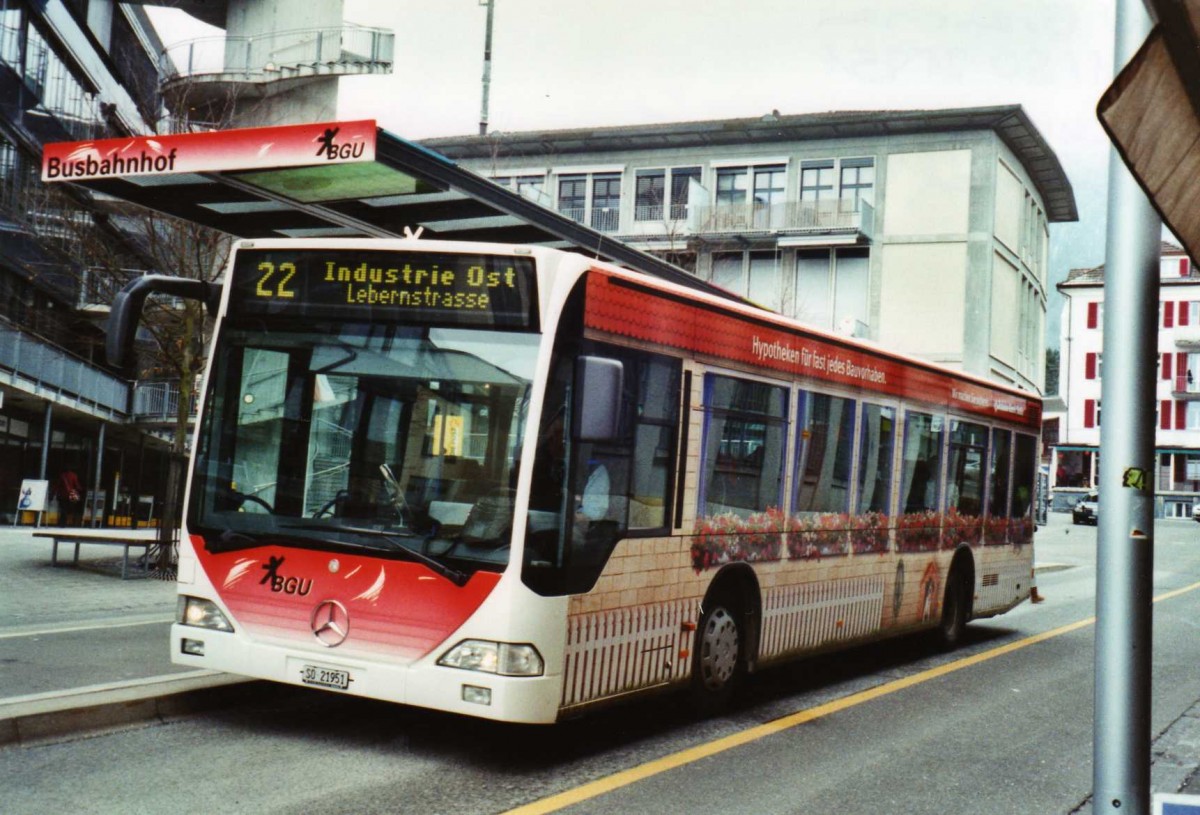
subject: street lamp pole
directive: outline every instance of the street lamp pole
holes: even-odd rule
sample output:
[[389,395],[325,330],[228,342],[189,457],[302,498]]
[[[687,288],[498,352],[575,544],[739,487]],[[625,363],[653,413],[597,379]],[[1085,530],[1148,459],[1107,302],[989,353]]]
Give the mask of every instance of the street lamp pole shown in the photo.
[[487,10],[482,83],[482,100],[479,127],[479,136],[487,135],[488,125],[489,89],[490,91],[492,39],[495,0],[479,0],[479,5],[486,5]]
[[[1161,220],[1114,148],[1110,154],[1106,256],[1103,352],[1102,411],[1096,604],[1093,812],[1114,815],[1148,815],[1150,800],[1150,747],[1152,611],[1154,532],[1155,387],[1161,243]],[[1114,74],[1119,73],[1145,41],[1152,25],[1141,0],[1116,0]]]

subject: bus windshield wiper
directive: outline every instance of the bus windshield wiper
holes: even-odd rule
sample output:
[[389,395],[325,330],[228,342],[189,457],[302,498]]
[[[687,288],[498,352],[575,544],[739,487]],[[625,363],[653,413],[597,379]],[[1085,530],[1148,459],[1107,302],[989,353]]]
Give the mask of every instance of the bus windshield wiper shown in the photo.
[[403,541],[403,537],[416,538],[420,536],[410,532],[390,532],[376,529],[341,525],[341,526],[306,524],[286,524],[283,528],[327,532],[348,532],[382,539],[392,545],[392,551],[404,552],[411,560],[421,563],[458,586],[464,586],[469,578],[467,574],[451,567],[434,558],[408,546]]
[[213,537],[205,536],[205,546],[208,551],[214,553],[225,553],[263,546],[283,544],[292,545],[297,541],[297,535],[282,535],[274,530],[253,531],[249,533],[226,528]]

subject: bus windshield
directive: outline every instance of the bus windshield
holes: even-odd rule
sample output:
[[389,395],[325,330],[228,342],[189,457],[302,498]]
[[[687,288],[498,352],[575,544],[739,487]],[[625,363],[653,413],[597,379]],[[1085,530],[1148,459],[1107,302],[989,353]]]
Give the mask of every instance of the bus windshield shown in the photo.
[[225,324],[216,351],[197,449],[189,512],[189,530],[203,536],[208,551],[226,551],[271,543],[335,550],[350,549],[443,564],[460,573],[502,569],[508,560],[513,514],[513,486],[540,335],[526,332],[323,322],[267,330],[259,320]]

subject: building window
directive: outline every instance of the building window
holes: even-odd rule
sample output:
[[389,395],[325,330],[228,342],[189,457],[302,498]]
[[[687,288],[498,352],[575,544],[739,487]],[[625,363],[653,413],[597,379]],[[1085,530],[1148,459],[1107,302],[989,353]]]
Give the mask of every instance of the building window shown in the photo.
[[1200,430],[1200,402],[1191,401],[1186,403],[1185,430]]
[[654,170],[638,170],[635,177],[635,221],[659,221],[663,219],[665,199],[665,186],[666,178],[665,171],[661,169]]
[[764,229],[782,223],[783,219],[782,205],[785,197],[785,169],[781,166],[755,167],[754,174],[754,228]]
[[687,218],[691,181],[700,182],[701,167],[683,167],[667,169],[660,168],[640,170],[636,172],[635,193],[635,220],[645,222],[669,220],[682,220]]
[[835,162],[831,159],[819,161],[806,161],[801,163],[801,177],[800,198],[802,202],[814,202],[828,201],[835,198]]
[[608,232],[616,231],[620,221],[620,202],[621,172],[605,172],[604,173],[559,175],[558,180],[558,211],[567,217],[601,231]]
[[873,204],[874,172],[874,160],[870,158],[863,159],[842,159],[841,164],[841,172],[840,187],[841,199],[844,203],[843,210],[857,212],[861,211],[861,206],[864,201],[868,204]]
[[712,282],[732,292],[744,296],[763,307],[778,311],[781,303],[781,279],[778,253],[773,251],[717,252],[712,255]]
[[747,198],[748,170],[744,167],[738,168],[720,168],[717,173],[716,201],[717,207],[729,207],[745,203]]
[[620,204],[620,192],[621,178],[620,174],[606,174],[593,176],[592,195],[591,220],[592,228],[604,232],[615,232],[619,226]]
[[868,297],[869,291],[869,250],[856,249],[797,251],[794,311],[795,318],[821,328],[841,331],[858,336],[865,336],[869,325]]
[[712,272],[711,279],[713,283],[735,293],[743,294],[745,289],[744,272],[744,252],[718,252],[712,254]]
[[673,168],[670,172],[671,181],[669,206],[672,220],[681,220],[688,217],[688,208],[690,201],[690,188],[692,182],[700,184],[701,172],[701,167],[684,167],[682,168]]
[[1093,455],[1092,451],[1078,450],[1060,450],[1056,452],[1057,462],[1055,481],[1054,486],[1068,488],[1088,488],[1092,487]]
[[565,216],[583,224],[586,208],[587,177],[581,176],[563,176],[559,178],[558,211]]
[[0,60],[12,67],[19,73],[21,64],[21,48],[22,12],[19,7],[14,8],[10,4],[6,3],[0,6]]

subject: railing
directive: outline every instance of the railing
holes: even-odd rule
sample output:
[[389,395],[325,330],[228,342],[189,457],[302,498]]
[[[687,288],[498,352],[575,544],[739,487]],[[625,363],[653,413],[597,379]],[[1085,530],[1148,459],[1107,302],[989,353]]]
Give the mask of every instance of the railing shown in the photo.
[[618,229],[620,217],[620,212],[618,208],[593,208],[591,215],[591,227],[596,230],[602,232],[614,232]]
[[1188,398],[1200,398],[1200,378],[1197,378],[1190,374],[1174,376],[1172,393],[1177,396]]
[[[180,394],[178,381],[144,381],[135,383],[132,416],[133,420],[145,422],[161,422],[170,423],[176,421]],[[198,408],[198,387],[191,395],[188,414],[190,420],[195,420]]]
[[585,213],[585,208],[572,206],[560,206],[558,210],[560,214],[570,219],[580,223],[584,223]]
[[776,231],[813,232],[860,232],[869,237],[873,234],[873,208],[864,201],[859,203],[859,209],[855,210],[851,201],[840,199],[820,202],[792,201],[769,205],[753,203],[692,206],[688,226],[691,233]]
[[58,403],[73,403],[110,418],[125,418],[130,384],[33,336],[15,328],[0,323],[0,379],[25,391]]
[[160,74],[165,82],[188,78],[236,75],[244,79],[270,80],[318,74],[389,72],[393,61],[394,33],[389,30],[347,24],[343,26],[264,33],[260,36],[246,37],[212,36],[177,43],[167,47],[159,54]]
[[588,223],[592,229],[603,232],[617,232],[620,220],[620,208],[593,208],[590,212],[590,218],[587,210],[583,207],[569,206],[559,206],[558,213],[579,223]]

